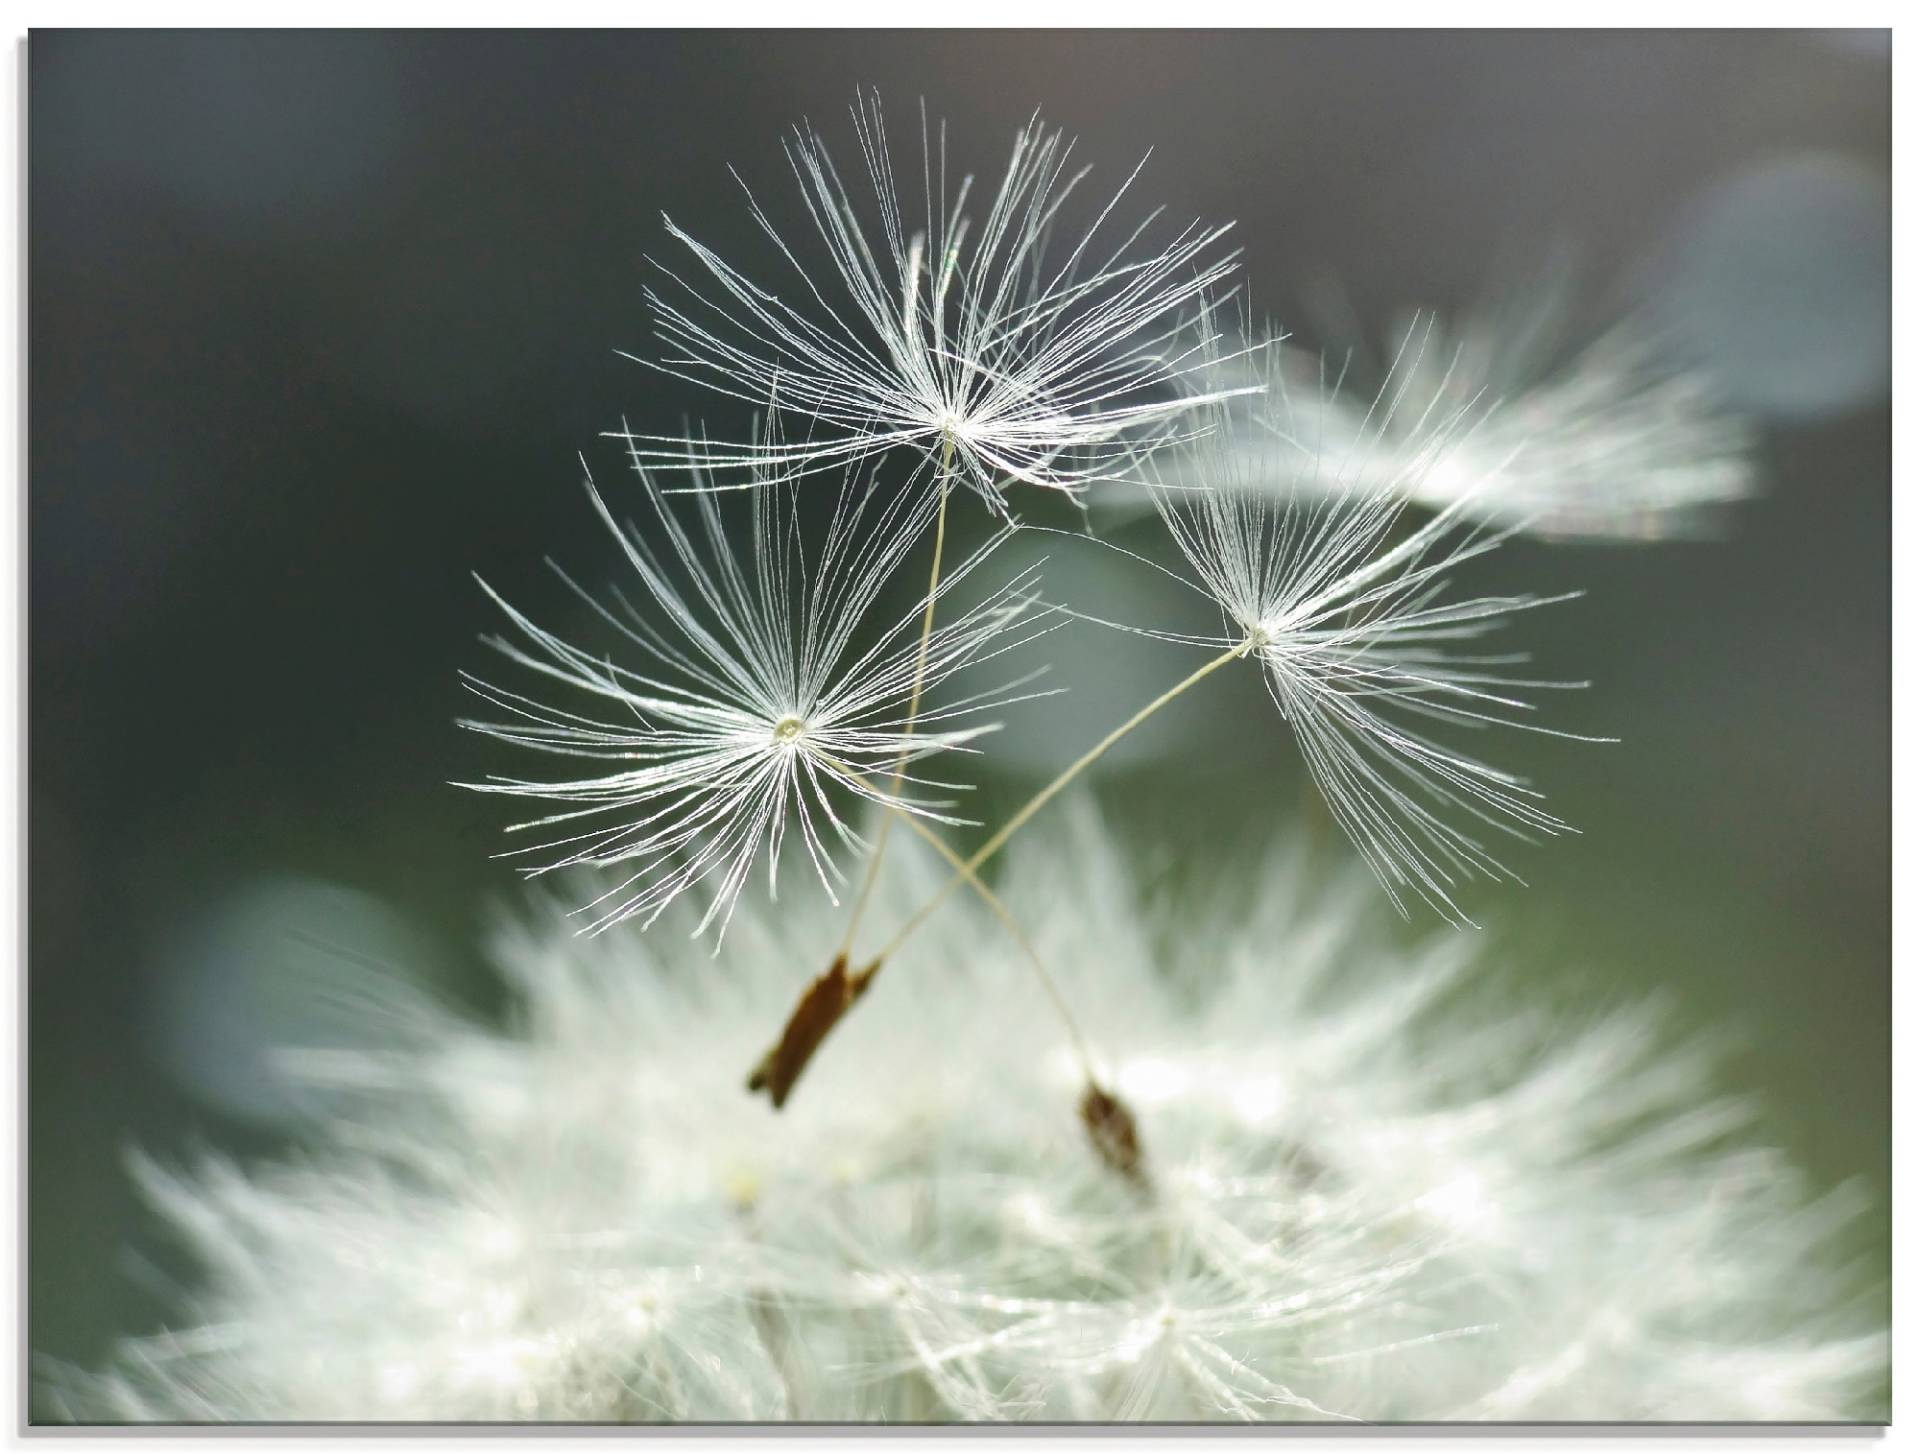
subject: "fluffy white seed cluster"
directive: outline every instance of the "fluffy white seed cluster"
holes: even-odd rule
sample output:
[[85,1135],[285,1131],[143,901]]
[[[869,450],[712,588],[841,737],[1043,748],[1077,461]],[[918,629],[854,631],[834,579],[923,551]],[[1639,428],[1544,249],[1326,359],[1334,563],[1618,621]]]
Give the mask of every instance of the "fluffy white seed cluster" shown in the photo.
[[[779,1116],[739,1085],[769,1023],[835,941],[830,914],[743,912],[725,947],[726,975],[676,937],[576,936],[545,911],[502,931],[495,947],[521,1005],[511,1030],[487,1028],[423,1005],[387,1007],[412,1028],[410,1049],[288,1057],[326,1111],[322,1143],[302,1159],[257,1171],[215,1162],[182,1176],[146,1167],[147,1187],[208,1268],[192,1316],[66,1391],[76,1414],[123,1420],[1687,1420],[1860,1418],[1874,1414],[1886,1349],[1872,1322],[1852,1318],[1832,1253],[1855,1204],[1845,1192],[1811,1201],[1783,1158],[1744,1139],[1746,1109],[1709,1093],[1698,1049],[1660,1049],[1657,1016],[1632,1010],[1553,1036],[1487,980],[1480,939],[1446,932],[1408,950],[1374,935],[1371,884],[1317,873],[1298,844],[1264,866],[1261,892],[1159,918],[1085,812],[1010,872],[1011,893],[1143,1133],[1144,1178],[1121,1177],[1095,1157],[1074,1114],[1081,1076],[1035,988],[985,912],[958,902],[908,949],[822,1054],[803,1093]],[[894,861],[879,907],[904,912],[940,873],[917,846]]]

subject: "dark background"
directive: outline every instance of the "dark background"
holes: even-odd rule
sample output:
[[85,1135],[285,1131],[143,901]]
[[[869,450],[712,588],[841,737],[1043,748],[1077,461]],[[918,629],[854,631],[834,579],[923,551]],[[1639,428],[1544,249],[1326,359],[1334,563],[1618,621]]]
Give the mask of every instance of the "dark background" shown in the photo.
[[[1889,823],[1888,49],[1881,34],[36,34],[30,38],[30,1344],[41,1355],[95,1363],[113,1336],[158,1326],[171,1273],[124,1169],[127,1149],[271,1151],[295,1126],[260,1061],[263,1042],[335,1033],[342,944],[372,973],[411,973],[485,1012],[493,992],[474,947],[481,909],[513,888],[495,852],[502,807],[445,784],[517,763],[451,726],[490,617],[470,570],[554,620],[563,596],[538,563],[545,552],[599,580],[613,565],[577,490],[576,449],[618,470],[596,435],[626,415],[662,428],[714,404],[613,356],[648,349],[645,254],[666,255],[661,210],[725,254],[766,269],[728,165],[799,226],[778,134],[808,116],[845,152],[854,86],[877,84],[904,141],[922,94],[976,170],[995,177],[1016,126],[1041,104],[1111,184],[1152,145],[1138,195],[1182,217],[1237,218],[1257,304],[1279,316],[1329,279],[1382,328],[1399,305],[1460,306],[1566,249],[1599,294],[1665,307],[1759,424],[1762,495],[1731,512],[1724,540],[1614,548],[1523,544],[1502,553],[1494,579],[1589,594],[1524,628],[1550,673],[1596,682],[1555,724],[1621,735],[1613,749],[1520,740],[1497,759],[1531,771],[1585,836],[1515,856],[1531,888],[1475,894],[1470,905],[1570,1019],[1661,989],[1679,1027],[1734,1031],[1726,1085],[1759,1093],[1764,1126],[1824,1183],[1861,1176],[1884,1207],[1888,1179]],[[1101,778],[1102,797],[1134,835],[1197,861],[1295,815],[1292,755],[1249,681],[1177,710]],[[1008,755],[988,792],[1011,793],[1092,733],[1100,690],[1048,707],[1038,750]],[[1093,633],[1061,647],[1120,706],[1178,665]],[[1884,1215],[1861,1232],[1869,1265],[1885,1266]]]

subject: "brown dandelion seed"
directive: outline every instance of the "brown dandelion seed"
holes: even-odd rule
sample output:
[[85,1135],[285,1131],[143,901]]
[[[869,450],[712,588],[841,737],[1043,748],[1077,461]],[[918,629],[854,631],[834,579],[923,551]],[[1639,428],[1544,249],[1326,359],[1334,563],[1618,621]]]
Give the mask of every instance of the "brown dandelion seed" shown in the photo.
[[765,1053],[746,1081],[749,1092],[766,1091],[776,1111],[784,1105],[803,1070],[831,1030],[864,993],[883,962],[877,958],[856,974],[848,975],[846,955],[837,956],[827,971],[814,980],[793,1009],[779,1040]]
[[1143,1185],[1146,1181],[1143,1151],[1135,1118],[1125,1103],[1093,1081],[1089,1081],[1079,1105],[1079,1113],[1094,1149],[1105,1164],[1122,1175]]

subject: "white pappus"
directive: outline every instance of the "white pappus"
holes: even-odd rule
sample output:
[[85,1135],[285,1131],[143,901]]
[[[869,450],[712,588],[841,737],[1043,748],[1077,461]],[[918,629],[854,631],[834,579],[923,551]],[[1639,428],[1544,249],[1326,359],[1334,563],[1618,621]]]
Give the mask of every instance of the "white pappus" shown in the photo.
[[[1249,439],[1223,427],[1144,469],[1154,503],[1196,578],[1173,576],[1210,598],[1223,615],[1224,633],[1202,636],[1127,625],[1139,633],[1253,660],[1332,812],[1398,906],[1411,894],[1450,918],[1465,921],[1454,894],[1467,877],[1514,877],[1475,833],[1476,824],[1518,837],[1570,832],[1523,779],[1434,734],[1501,726],[1576,738],[1533,721],[1524,693],[1585,686],[1522,676],[1523,655],[1474,650],[1474,644],[1517,613],[1580,594],[1450,597],[1458,570],[1516,532],[1477,525],[1469,494],[1420,519],[1408,516],[1407,503],[1428,471],[1454,455],[1477,424],[1396,388],[1364,413],[1359,442],[1306,440],[1281,428]],[[1251,479],[1266,471],[1311,479],[1313,487],[1276,492]],[[1290,409],[1290,395],[1281,387],[1259,402],[1277,416]],[[1489,461],[1481,482],[1493,488],[1499,464]]]
[[[540,840],[508,855],[537,858],[532,874],[581,865],[622,865],[626,872],[584,908],[596,930],[637,917],[645,924],[695,883],[715,888],[694,932],[724,927],[753,863],[765,854],[771,891],[788,825],[797,825],[813,869],[831,896],[842,875],[838,853],[865,847],[836,801],[890,803],[922,817],[952,824],[952,782],[925,775],[928,757],[958,751],[991,727],[980,714],[1020,697],[1020,685],[941,700],[937,690],[963,668],[984,663],[1050,629],[1050,613],[1032,609],[1038,573],[1024,570],[940,624],[919,650],[924,597],[894,615],[883,611],[885,587],[932,517],[934,497],[911,487],[885,491],[862,469],[845,473],[821,539],[810,541],[790,483],[763,482],[746,503],[743,540],[727,536],[729,512],[711,492],[671,500],[651,472],[635,463],[652,530],[620,524],[589,480],[588,494],[644,592],[637,604],[616,586],[604,602],[567,580],[632,665],[589,652],[546,630],[489,590],[517,634],[488,639],[509,660],[566,691],[563,706],[466,675],[471,690],[508,715],[461,725],[508,742],[589,765],[586,776],[534,779],[496,776],[464,787],[572,805],[517,826]],[[965,581],[1005,537],[1004,529],[946,574],[934,590],[938,600]]]
[[1169,422],[1216,395],[1185,387],[1213,342],[1210,295],[1232,274],[1235,255],[1216,248],[1228,228],[1188,225],[1163,242],[1148,242],[1159,213],[1128,224],[1117,216],[1139,168],[1066,247],[1049,247],[1086,170],[1069,171],[1072,142],[1034,120],[1018,133],[1004,177],[979,218],[967,211],[974,177],[948,178],[944,123],[933,141],[922,114],[918,209],[901,198],[877,96],[863,93],[852,110],[868,194],[856,199],[817,132],[801,126],[787,143],[788,156],[825,256],[823,266],[795,250],[748,193],[753,216],[788,266],[789,289],[751,279],[670,222],[668,231],[692,251],[708,291],[668,271],[672,289],[648,291],[665,357],[642,362],[754,405],[792,410],[817,426],[807,439],[723,445],[669,436],[624,436],[650,465],[798,475],[905,447],[956,471],[1000,514],[1011,482],[1071,492],[1115,475],[1133,458],[1142,434],[1170,438]]
[[[1752,1108],[1712,1092],[1703,1046],[1673,1044],[1650,1009],[1615,1011],[1566,1034],[1521,1009],[1480,936],[1438,932],[1407,948],[1373,931],[1365,880],[1315,872],[1296,842],[1215,911],[1156,916],[1086,815],[1018,860],[1008,886],[1144,1134],[1146,1186],[1115,1176],[1077,1134],[1078,1071],[993,922],[972,902],[912,946],[814,1071],[835,1084],[777,1116],[741,1092],[736,1070],[811,951],[831,944],[837,924],[820,909],[742,912],[717,976],[647,939],[578,938],[543,908],[498,935],[495,952],[521,1003],[507,1031],[414,1004],[410,1048],[287,1057],[325,1111],[320,1144],[295,1163],[142,1172],[149,1191],[207,1268],[183,1321],[123,1347],[107,1373],[55,1380],[75,1417],[134,1420],[1575,1420],[1868,1418],[1880,1408],[1886,1339],[1843,1267],[1853,1192],[1812,1198],[1785,1159],[1752,1139]],[[885,906],[900,913],[942,872],[916,843],[893,860]]]
[[[1386,365],[1369,367],[1357,324],[1338,330],[1348,350],[1336,369],[1344,382],[1369,372],[1385,391],[1408,395],[1441,412],[1463,411],[1474,420],[1416,477],[1402,482],[1414,503],[1433,510],[1459,506],[1477,521],[1548,537],[1631,542],[1709,534],[1718,510],[1753,493],[1756,485],[1753,427],[1724,403],[1710,373],[1687,363],[1645,309],[1627,309],[1584,338],[1576,331],[1573,280],[1552,268],[1501,297],[1468,308],[1451,320],[1429,309],[1410,313],[1387,336],[1392,347]],[[1277,358],[1296,400],[1283,428],[1296,437],[1349,441],[1358,473],[1391,475],[1398,465],[1398,435],[1417,416],[1404,411],[1385,432],[1351,403],[1351,389],[1323,391],[1310,403],[1311,386],[1329,367],[1320,356],[1283,344]],[[1329,483],[1309,475],[1277,480],[1282,489]],[[1241,416],[1252,427],[1280,422],[1274,410]]]

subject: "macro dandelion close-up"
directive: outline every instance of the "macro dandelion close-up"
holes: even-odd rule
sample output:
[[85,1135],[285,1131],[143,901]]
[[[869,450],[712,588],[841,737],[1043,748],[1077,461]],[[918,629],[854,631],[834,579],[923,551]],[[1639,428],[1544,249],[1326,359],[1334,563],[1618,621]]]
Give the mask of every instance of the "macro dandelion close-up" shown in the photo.
[[31,34],[32,702],[26,1409],[36,1426],[1876,1424],[1890,1419],[1889,59],[1886,32],[40,31]]

